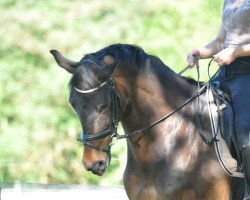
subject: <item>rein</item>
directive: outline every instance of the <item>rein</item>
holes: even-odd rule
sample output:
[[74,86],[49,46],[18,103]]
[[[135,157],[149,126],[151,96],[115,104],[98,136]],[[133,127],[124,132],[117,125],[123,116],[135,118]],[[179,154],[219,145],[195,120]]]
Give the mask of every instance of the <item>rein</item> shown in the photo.
[[189,103],[193,101],[194,99],[198,97],[204,92],[207,85],[204,85],[200,90],[196,92],[187,100],[177,108],[171,112],[165,115],[151,124],[139,130],[134,131],[130,133],[128,133],[125,135],[120,135],[118,139],[127,138],[131,138],[135,135],[139,133],[141,133],[146,130],[147,130],[160,123],[174,114],[184,107]]
[[[98,86],[92,89],[86,90],[81,90],[75,87],[73,88],[78,92],[84,94],[91,93],[101,88],[107,84],[110,88],[111,101],[112,109],[112,122],[108,129],[97,133],[89,134],[83,132],[77,140],[81,142],[84,145],[88,146],[97,150],[97,151],[104,152],[110,154],[110,149],[113,144],[112,139],[116,136],[117,140],[127,138],[125,139],[130,139],[134,136],[143,132],[149,129],[165,120],[177,112],[191,102],[197,98],[198,98],[198,109],[200,108],[199,101],[199,97],[207,88],[208,84],[206,84],[200,88],[200,83],[199,79],[200,77],[198,57],[195,55],[195,63],[197,71],[198,79],[198,88],[196,92],[188,99],[177,108],[169,113],[163,116],[151,124],[143,128],[123,135],[119,135],[117,131],[117,126],[123,114],[122,106],[121,102],[121,98],[115,86],[113,81],[112,76],[105,82]],[[204,134],[202,129],[200,120],[200,116],[197,116],[197,123],[200,130],[200,134],[202,138],[206,144],[211,144],[217,139],[215,138],[208,139],[206,135]],[[107,137],[107,135],[111,137],[110,143],[105,147],[101,147],[96,145],[91,142],[92,141],[100,139]],[[188,66],[178,73],[180,75],[190,68],[192,66]],[[86,62],[89,62],[87,59]]]

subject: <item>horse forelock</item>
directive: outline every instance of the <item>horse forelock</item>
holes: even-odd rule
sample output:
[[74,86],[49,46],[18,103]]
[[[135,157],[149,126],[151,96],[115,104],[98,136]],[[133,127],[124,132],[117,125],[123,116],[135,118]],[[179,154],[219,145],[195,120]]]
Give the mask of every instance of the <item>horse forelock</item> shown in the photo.
[[[80,89],[89,89],[97,87],[100,83],[96,76],[95,75],[91,67],[89,66],[91,63],[86,64],[85,62],[84,65],[80,65],[75,69],[72,77],[69,83],[69,88],[71,89],[74,87],[76,87]],[[84,84],[86,88],[82,88],[83,86]]]

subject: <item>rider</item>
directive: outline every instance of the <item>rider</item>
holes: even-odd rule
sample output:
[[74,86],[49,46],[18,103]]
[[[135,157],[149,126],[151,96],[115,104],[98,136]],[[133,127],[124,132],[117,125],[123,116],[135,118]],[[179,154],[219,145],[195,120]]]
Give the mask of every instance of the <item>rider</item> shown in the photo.
[[222,21],[217,35],[215,39],[202,48],[195,48],[187,55],[187,61],[190,66],[194,66],[195,62],[194,56],[196,55],[201,59],[213,57],[220,67],[219,75],[223,80],[230,90],[232,97],[235,115],[235,128],[237,140],[237,145],[241,158],[242,168],[245,174],[245,195],[244,200],[250,200],[250,0],[224,0],[224,3],[222,17]]

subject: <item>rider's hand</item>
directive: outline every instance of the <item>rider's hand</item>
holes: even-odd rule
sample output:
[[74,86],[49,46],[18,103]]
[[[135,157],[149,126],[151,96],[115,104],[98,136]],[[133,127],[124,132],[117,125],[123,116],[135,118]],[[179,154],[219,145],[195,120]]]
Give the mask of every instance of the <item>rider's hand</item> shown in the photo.
[[194,67],[195,65],[195,56],[198,56],[199,58],[200,54],[200,50],[198,49],[193,49],[189,54],[188,52],[187,59],[188,64],[190,67]]
[[226,65],[230,64],[231,63],[235,60],[237,56],[235,54],[235,48],[226,48],[224,49],[215,55],[212,57],[214,57],[214,61],[217,62],[219,66]]

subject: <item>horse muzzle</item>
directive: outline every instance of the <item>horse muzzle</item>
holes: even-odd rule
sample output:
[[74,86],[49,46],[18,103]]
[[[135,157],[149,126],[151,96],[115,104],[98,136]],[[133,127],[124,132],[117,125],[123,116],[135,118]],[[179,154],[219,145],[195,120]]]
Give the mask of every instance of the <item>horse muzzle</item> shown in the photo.
[[83,161],[84,168],[88,171],[90,171],[94,174],[100,176],[102,176],[104,173],[107,167],[108,166],[106,161],[102,160],[97,160],[97,161],[92,164],[93,165],[88,165]]

